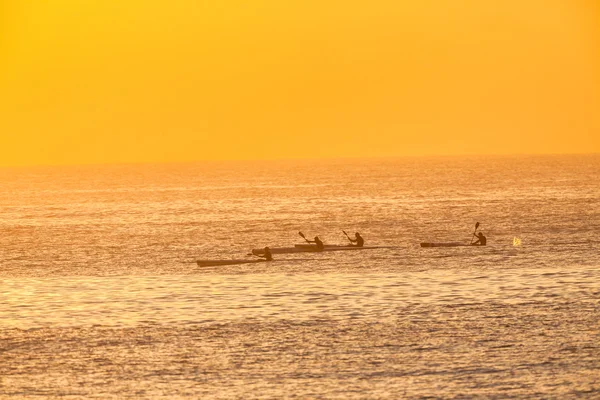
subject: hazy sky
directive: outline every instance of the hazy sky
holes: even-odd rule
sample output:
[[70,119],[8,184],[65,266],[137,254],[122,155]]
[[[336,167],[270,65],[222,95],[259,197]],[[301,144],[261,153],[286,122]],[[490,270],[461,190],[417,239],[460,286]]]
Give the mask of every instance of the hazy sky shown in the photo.
[[224,159],[467,154],[600,152],[600,11],[597,0],[389,0],[353,1],[211,0],[195,1],[107,0],[0,0],[0,165],[47,164]]

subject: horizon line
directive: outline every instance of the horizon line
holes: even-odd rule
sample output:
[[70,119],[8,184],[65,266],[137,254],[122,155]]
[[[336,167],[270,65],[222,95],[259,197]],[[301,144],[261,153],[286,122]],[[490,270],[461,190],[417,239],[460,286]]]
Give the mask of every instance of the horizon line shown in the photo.
[[90,162],[66,163],[13,164],[0,164],[0,169],[23,168],[48,167],[75,167],[123,165],[166,164],[220,163],[251,162],[270,162],[293,161],[312,161],[357,160],[410,159],[443,158],[455,158],[504,157],[561,156],[591,156],[600,155],[600,152],[585,152],[577,153],[473,153],[451,154],[392,155],[372,156],[348,156],[326,157],[293,157],[271,158],[203,159],[177,160],[165,161],[158,160],[128,161]]

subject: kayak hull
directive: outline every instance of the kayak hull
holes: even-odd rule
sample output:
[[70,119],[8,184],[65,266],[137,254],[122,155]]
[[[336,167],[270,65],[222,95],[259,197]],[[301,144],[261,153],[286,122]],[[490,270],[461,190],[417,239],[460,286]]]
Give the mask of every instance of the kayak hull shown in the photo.
[[[335,251],[358,250],[376,249],[391,248],[391,246],[365,246],[361,247],[353,246],[329,245],[325,245],[324,249],[322,250],[317,249],[316,245],[304,244],[297,244],[293,247],[277,248],[270,248],[271,253],[276,254],[300,253],[307,252],[322,252]],[[260,255],[264,254],[264,249],[253,249],[252,252],[255,255]]]
[[[294,247],[297,248],[302,249],[306,249],[312,251],[316,251],[316,245],[314,244],[302,243],[304,244],[295,244]],[[325,250],[326,249],[344,248],[348,248],[353,247],[351,248],[355,248],[358,246],[342,245],[329,245],[328,244],[324,245]]]
[[[296,247],[282,247],[280,248],[270,248],[271,253],[274,254],[282,254],[295,253],[299,253],[304,252],[303,250],[295,248]],[[254,249],[252,250],[252,254],[257,255],[262,255],[264,254],[264,250],[265,249],[262,248],[258,249]]]

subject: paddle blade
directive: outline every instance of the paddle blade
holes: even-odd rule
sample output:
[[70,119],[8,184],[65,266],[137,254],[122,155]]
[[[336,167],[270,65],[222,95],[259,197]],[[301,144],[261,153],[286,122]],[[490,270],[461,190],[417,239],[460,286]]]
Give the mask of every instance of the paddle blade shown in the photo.
[[306,239],[305,235],[301,232],[298,232],[299,235],[306,240]]
[[341,231],[344,233],[348,240],[350,240],[351,243],[352,241],[348,235],[344,230]]
[[475,226],[475,230],[477,230],[480,224],[478,221]]

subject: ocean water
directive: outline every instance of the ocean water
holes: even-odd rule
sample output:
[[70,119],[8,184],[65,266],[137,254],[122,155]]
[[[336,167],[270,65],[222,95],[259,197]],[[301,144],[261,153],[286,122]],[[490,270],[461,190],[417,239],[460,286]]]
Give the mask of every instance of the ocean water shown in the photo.
[[[600,155],[572,156],[445,157],[425,158],[230,162],[15,168],[0,169],[0,398],[306,398],[600,398]],[[367,244],[390,246],[384,249],[341,252],[275,254],[275,262],[198,268],[195,259],[246,259],[251,248],[286,246],[303,242],[297,232],[320,236],[329,244],[348,243],[342,231],[361,232]],[[476,221],[489,240],[486,247],[420,248],[419,242],[470,242]]]

